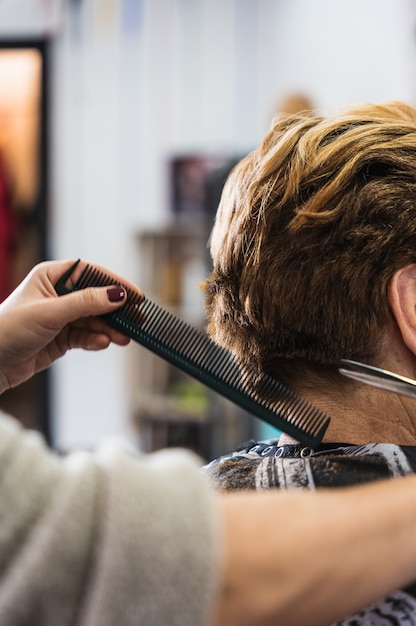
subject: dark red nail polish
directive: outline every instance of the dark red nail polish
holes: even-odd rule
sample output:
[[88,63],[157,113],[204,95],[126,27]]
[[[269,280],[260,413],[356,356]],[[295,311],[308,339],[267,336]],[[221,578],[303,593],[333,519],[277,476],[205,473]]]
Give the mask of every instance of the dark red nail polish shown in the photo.
[[107,296],[109,301],[112,302],[118,302],[124,299],[125,295],[125,290],[123,286],[119,285],[119,286],[112,287],[107,289]]

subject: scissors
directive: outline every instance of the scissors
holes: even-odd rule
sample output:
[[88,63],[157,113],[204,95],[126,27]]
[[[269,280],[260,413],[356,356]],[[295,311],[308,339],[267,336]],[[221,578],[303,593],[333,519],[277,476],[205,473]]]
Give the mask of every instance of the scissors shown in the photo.
[[411,379],[383,369],[352,360],[342,359],[339,368],[340,373],[348,377],[374,386],[383,389],[407,396],[411,398],[416,398],[416,380]]

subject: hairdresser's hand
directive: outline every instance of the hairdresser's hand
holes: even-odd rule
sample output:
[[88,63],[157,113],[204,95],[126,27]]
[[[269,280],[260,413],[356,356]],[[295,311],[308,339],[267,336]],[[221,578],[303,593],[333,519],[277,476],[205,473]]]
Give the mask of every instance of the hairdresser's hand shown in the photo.
[[[55,261],[38,264],[17,288],[0,306],[0,393],[6,389],[17,385],[48,366],[68,350],[74,348],[93,350],[105,349],[111,342],[125,346],[129,341],[127,337],[109,327],[98,316],[116,309],[122,305],[126,297],[125,290],[120,286],[120,282],[131,287],[135,286],[115,276],[114,287],[88,288],[62,296],[57,295],[54,286],[63,273],[70,267],[73,261]],[[74,274],[75,279],[86,265],[81,261]]]

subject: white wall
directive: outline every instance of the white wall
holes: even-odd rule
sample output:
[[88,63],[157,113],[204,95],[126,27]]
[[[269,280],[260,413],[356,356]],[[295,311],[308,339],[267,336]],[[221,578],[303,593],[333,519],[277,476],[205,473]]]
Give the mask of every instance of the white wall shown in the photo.
[[[254,146],[265,130],[276,102],[286,92],[302,90],[312,97],[319,109],[325,112],[343,105],[365,100],[403,99],[414,102],[415,21],[411,0],[189,0],[81,0],[66,3],[64,27],[53,43],[52,106],[52,199],[53,215],[51,248],[54,257],[82,257],[98,262],[140,283],[140,269],[135,258],[134,236],[142,228],[162,224],[167,218],[168,195],[165,165],[170,154],[189,151],[242,152]],[[133,346],[126,351],[114,347],[105,354],[72,354],[53,369],[55,434],[58,446],[94,445],[99,438],[110,433],[129,433],[128,368]]]
[[[276,91],[283,92],[302,87],[312,96],[324,112],[331,111],[335,108],[364,101],[379,101],[387,99],[415,100],[414,76],[415,64],[415,14],[414,3],[408,0],[293,0],[275,3],[280,6],[274,23],[264,24],[269,42],[269,50],[263,49],[267,56],[273,56],[273,64],[262,73],[260,90],[266,98],[270,93],[270,82],[274,83]],[[264,62],[259,65],[266,68],[267,62],[263,56]]]

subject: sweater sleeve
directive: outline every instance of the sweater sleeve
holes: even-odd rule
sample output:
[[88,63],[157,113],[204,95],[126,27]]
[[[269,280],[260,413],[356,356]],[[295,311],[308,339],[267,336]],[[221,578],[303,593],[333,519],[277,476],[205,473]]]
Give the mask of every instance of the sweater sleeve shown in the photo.
[[187,451],[171,450],[145,455],[118,443],[108,443],[94,454],[75,452],[62,459],[48,450],[39,436],[22,430],[14,420],[0,416],[0,626],[122,626],[164,626],[204,626],[209,624],[216,592],[219,563],[219,538],[217,512],[214,495],[200,469],[200,459]]

